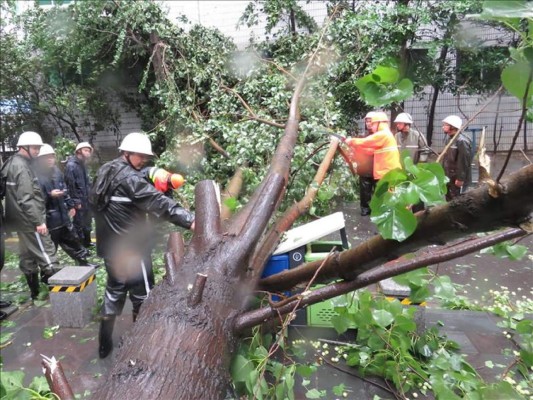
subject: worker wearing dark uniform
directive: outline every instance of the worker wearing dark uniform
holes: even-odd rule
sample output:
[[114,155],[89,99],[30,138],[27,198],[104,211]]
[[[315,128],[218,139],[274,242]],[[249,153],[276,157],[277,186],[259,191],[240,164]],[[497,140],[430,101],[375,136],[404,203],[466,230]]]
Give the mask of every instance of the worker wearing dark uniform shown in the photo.
[[96,224],[97,254],[104,258],[108,277],[103,307],[99,338],[99,356],[104,359],[112,351],[112,333],[116,315],[120,315],[128,293],[133,305],[133,317],[135,321],[140,308],[153,286],[154,281],[151,258],[152,242],[151,238],[152,230],[147,213],[185,228],[194,229],[194,215],[180,206],[172,199],[167,197],[146,180],[141,170],[152,156],[151,145],[148,137],[141,133],[130,133],[123,140],[119,148],[122,156],[105,164],[99,170],[91,194],[91,203],[95,212]]
[[81,142],[76,147],[75,154],[68,159],[65,168],[65,180],[70,196],[76,204],[76,215],[74,216],[73,223],[76,233],[84,247],[89,248],[93,246],[91,242],[92,216],[88,199],[90,187],[90,181],[88,173],[87,164],[92,155],[92,146],[87,142]]
[[55,164],[56,160],[54,149],[49,144],[44,144],[41,148],[38,161],[39,161],[38,176],[39,181],[45,201],[46,209],[46,223],[52,239],[56,247],[60,246],[79,265],[97,267],[93,264],[90,264],[87,260],[89,253],[87,249],[81,244],[72,224],[71,219],[76,213],[75,208],[76,204],[70,197],[64,181],[63,174]]
[[[43,143],[39,133],[29,131],[21,134],[17,142],[18,152],[5,162],[1,171],[1,176],[5,183],[5,220],[7,231],[16,231],[19,241],[19,267],[24,274],[31,292],[31,297],[34,301],[39,296],[40,280],[44,283],[48,283],[49,277],[59,270],[59,264],[55,254],[55,247],[50,237],[46,221],[46,212],[45,203],[38,180],[33,170],[31,163],[38,155]],[[39,270],[41,275],[39,280]]]
[[471,164],[472,156],[471,151],[472,145],[470,139],[462,133],[458,133],[462,126],[462,121],[460,117],[453,115],[446,117],[443,121],[443,130],[446,135],[446,145],[457,135],[459,135],[451,146],[446,152],[441,160],[445,173],[448,178],[446,200],[449,201],[459,196],[471,182]]

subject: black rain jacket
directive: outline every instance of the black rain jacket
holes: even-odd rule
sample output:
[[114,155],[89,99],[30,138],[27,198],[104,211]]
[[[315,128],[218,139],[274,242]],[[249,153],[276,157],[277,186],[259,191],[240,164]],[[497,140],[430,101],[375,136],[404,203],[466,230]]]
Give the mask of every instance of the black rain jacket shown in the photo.
[[71,222],[68,213],[69,209],[75,208],[75,203],[65,191],[65,196],[58,198],[53,198],[51,195],[51,191],[55,189],[63,190],[67,189],[62,172],[55,166],[50,170],[41,172],[38,176],[46,206],[46,222],[48,230],[53,230],[64,226],[68,226]]
[[126,161],[121,157],[103,165],[98,172],[90,194],[90,202],[95,215],[97,244],[97,254],[102,257],[113,257],[114,246],[124,247],[125,246],[137,251],[144,249],[148,250],[152,232],[147,214],[163,219],[173,224],[186,228],[190,228],[194,220],[194,214],[183,208],[172,199],[167,197],[147,181],[141,171],[137,171]]
[[65,167],[65,173],[64,177],[70,196],[74,201],[77,206],[81,203],[82,209],[89,209],[89,193],[91,185],[86,166],[74,155],[74,156],[69,157]]
[[[471,151],[472,146],[470,139],[461,133],[460,132],[459,136],[445,154],[442,160],[442,165],[446,175],[452,183],[456,180],[463,181],[467,186],[471,181],[471,162],[472,158]],[[446,145],[453,138],[447,134],[446,141]]]

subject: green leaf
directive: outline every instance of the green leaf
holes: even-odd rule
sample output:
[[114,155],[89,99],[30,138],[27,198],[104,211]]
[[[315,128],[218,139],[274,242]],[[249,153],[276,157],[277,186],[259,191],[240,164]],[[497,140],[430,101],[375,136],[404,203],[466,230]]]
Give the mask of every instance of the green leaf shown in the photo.
[[418,186],[410,182],[406,185],[402,185],[395,188],[394,195],[397,199],[398,203],[406,206],[416,204],[419,202],[420,198]]
[[525,319],[517,323],[515,328],[517,333],[522,334],[533,334],[533,321],[531,320]]
[[246,382],[250,375],[254,369],[253,363],[244,356],[240,354],[233,358],[231,366],[231,374],[234,381],[239,382]]
[[[520,100],[524,98],[529,77],[532,72],[532,67],[527,61],[523,61],[505,67],[501,75],[502,82],[507,91]],[[533,81],[530,81],[529,85],[528,94],[527,105],[530,106],[533,99]]]
[[421,286],[425,284],[430,276],[427,267],[424,267],[395,276],[392,279],[397,283],[402,285],[411,286]]
[[389,312],[385,310],[373,310],[372,313],[373,318],[376,323],[380,326],[384,328],[388,327],[394,320],[394,319],[393,315]]
[[0,333],[0,344],[4,344],[8,342],[12,337],[14,333],[12,332],[4,332]]
[[420,198],[426,205],[435,205],[444,202],[444,187],[440,182],[438,177],[430,171],[421,169],[419,174],[413,182],[413,184],[417,185]]
[[317,399],[321,398],[325,396],[325,391],[320,391],[316,389],[312,389],[308,391],[307,391],[305,395],[307,399]]
[[386,239],[393,239],[401,242],[410,236],[415,231],[417,224],[417,219],[412,213],[404,207],[400,206],[396,206],[392,208],[387,208],[383,206],[378,210],[372,209],[371,216],[371,221],[376,224],[381,235]]
[[382,83],[396,83],[399,77],[399,71],[395,68],[382,66],[378,66],[372,73],[372,75],[375,75],[379,77],[379,82]]
[[340,315],[335,315],[331,317],[331,322],[337,333],[341,334],[345,332],[349,329],[352,322],[351,319],[345,317]]
[[527,254],[528,250],[529,249],[525,246],[523,245],[519,245],[515,244],[517,245],[510,245],[506,246],[506,250],[509,255],[510,260],[520,260]]
[[407,333],[408,332],[414,332],[416,329],[416,324],[412,318],[409,318],[402,315],[400,315],[395,318],[394,324],[397,328],[403,332]]
[[372,73],[364,76],[356,81],[355,86],[360,91],[361,95],[368,104],[374,106],[381,106],[405,100],[413,95],[413,84],[409,79],[405,78],[398,82],[400,75],[398,69],[392,67],[378,66]]
[[48,339],[52,338],[58,331],[59,329],[59,325],[55,325],[57,326],[48,327],[44,328],[42,336],[43,338]]
[[455,288],[453,284],[448,276],[441,276],[433,282],[434,286],[434,295],[439,298],[445,300],[450,301],[455,298],[456,292]]
[[312,374],[316,372],[317,368],[315,365],[306,365],[300,364],[296,366],[296,373],[297,373],[301,376],[307,378],[311,376]]
[[521,350],[520,353],[520,357],[527,367],[529,368],[533,367],[533,352],[525,350]]
[[332,388],[333,393],[337,396],[342,396],[344,391],[346,390],[346,388],[345,384],[341,383],[342,384],[337,385]]
[[503,399],[510,400],[522,400],[525,398],[517,393],[511,384],[505,381],[501,381],[484,388],[481,388],[479,394],[482,400],[499,400]]
[[50,391],[49,385],[45,377],[43,376],[35,376],[29,386],[29,388],[41,394],[46,393]]
[[409,298],[413,303],[417,304],[421,303],[426,300],[430,296],[431,292],[427,286],[421,286],[423,287],[411,288],[411,293],[409,297]]
[[232,213],[233,212],[234,212],[238,206],[239,204],[238,200],[237,199],[233,197],[230,197],[225,200],[224,201],[224,205],[228,207]]
[[25,374],[21,371],[3,371],[2,369],[0,376],[0,383],[5,394],[2,398],[15,399],[19,399],[28,398],[31,396],[21,396],[25,393],[23,387],[23,382]]

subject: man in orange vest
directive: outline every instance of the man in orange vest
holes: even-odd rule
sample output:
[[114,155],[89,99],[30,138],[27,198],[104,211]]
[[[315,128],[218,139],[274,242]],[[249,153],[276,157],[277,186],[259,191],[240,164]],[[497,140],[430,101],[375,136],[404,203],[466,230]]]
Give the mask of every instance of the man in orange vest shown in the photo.
[[[370,214],[370,210],[369,203],[374,192],[376,182],[373,177],[373,154],[369,154],[369,153],[360,148],[356,149],[350,147],[350,159],[356,166],[355,170],[359,177],[359,185],[360,205],[361,215],[365,216]],[[364,118],[365,128],[365,133],[363,137],[369,136],[373,133],[371,123],[371,119],[375,112],[373,111],[369,111]]]
[[[363,152],[364,154],[373,155],[373,177],[376,182],[384,176],[389,171],[397,168],[401,168],[400,157],[396,141],[392,133],[389,128],[389,120],[387,116],[384,112],[375,112],[370,119],[370,128],[373,133],[367,137],[361,138],[351,138],[346,140],[346,144],[352,148],[354,152]],[[363,213],[364,211],[362,208],[361,215],[369,215]]]

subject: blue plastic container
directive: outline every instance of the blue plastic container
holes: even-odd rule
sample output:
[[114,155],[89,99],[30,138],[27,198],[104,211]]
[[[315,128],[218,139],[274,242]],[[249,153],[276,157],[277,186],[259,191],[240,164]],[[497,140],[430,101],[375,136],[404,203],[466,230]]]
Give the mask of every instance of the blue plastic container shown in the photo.
[[[285,254],[275,255],[271,256],[264,269],[261,277],[264,278],[281,272],[289,269],[289,257],[288,253],[283,253]],[[281,300],[279,296],[273,295],[272,300],[277,302],[277,301]],[[284,296],[289,296],[291,292],[284,292]]]
[[281,272],[289,268],[289,257],[286,253],[284,254],[271,256],[266,265],[263,271],[261,278],[264,278]]

